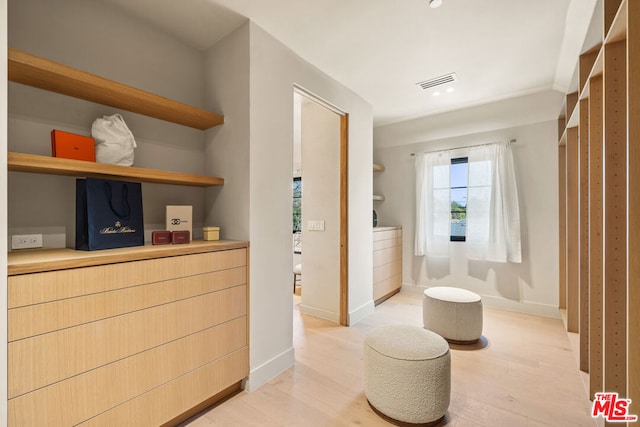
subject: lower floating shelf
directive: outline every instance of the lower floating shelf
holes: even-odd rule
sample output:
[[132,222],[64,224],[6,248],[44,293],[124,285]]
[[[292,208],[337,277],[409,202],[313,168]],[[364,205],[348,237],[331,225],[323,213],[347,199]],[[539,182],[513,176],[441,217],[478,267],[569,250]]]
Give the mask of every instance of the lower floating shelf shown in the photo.
[[373,201],[384,201],[385,199],[386,198],[382,195],[373,195]]
[[225,179],[201,175],[163,171],[162,170],[113,165],[109,164],[29,154],[12,152],[8,152],[8,170],[11,171],[57,175],[133,181],[141,182],[206,187],[223,185]]

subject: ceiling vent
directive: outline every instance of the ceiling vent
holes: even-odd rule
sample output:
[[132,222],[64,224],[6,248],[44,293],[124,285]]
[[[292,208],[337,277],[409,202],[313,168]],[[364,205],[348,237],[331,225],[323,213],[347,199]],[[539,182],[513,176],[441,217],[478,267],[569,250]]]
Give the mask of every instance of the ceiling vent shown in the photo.
[[456,73],[452,73],[441,76],[428,80],[417,83],[415,84],[419,86],[424,90],[427,90],[439,86],[455,82],[457,79]]

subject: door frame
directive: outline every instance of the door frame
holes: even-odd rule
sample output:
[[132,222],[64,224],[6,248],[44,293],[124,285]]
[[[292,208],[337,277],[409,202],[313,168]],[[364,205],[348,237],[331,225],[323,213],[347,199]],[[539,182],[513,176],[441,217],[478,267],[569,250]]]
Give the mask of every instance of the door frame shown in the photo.
[[344,326],[349,326],[348,319],[348,299],[349,295],[348,278],[348,218],[348,136],[349,114],[344,112],[340,119],[340,324]]
[[340,275],[339,296],[339,323],[343,326],[349,326],[348,316],[349,304],[349,283],[348,268],[349,264],[348,239],[348,224],[349,220],[348,201],[348,163],[349,141],[348,135],[349,123],[349,114],[310,92],[299,86],[294,84],[294,92],[326,108],[340,116],[340,203],[340,235],[339,239],[340,249]]

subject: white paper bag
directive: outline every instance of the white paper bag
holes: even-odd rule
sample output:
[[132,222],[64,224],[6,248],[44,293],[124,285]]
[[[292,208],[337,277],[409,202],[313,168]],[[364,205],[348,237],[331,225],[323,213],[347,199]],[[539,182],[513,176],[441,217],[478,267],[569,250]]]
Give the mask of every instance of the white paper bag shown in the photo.
[[109,116],[104,116],[95,120],[93,123],[91,133],[95,141],[96,161],[98,162],[125,166],[129,166],[133,165],[134,159],[134,150],[137,146],[133,135],[120,114],[116,114]]

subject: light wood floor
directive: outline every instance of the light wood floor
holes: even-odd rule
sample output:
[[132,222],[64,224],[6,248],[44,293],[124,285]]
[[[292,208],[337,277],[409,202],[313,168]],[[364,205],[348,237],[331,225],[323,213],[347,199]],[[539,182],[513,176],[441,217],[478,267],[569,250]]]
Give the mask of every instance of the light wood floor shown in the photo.
[[[483,349],[463,350],[459,345],[452,349],[452,384],[451,403],[443,425],[460,427],[469,426],[596,426],[590,415],[590,405],[562,321],[493,309],[485,308],[483,335],[488,343]],[[300,297],[294,297],[294,327],[295,365],[253,393],[242,392],[224,403],[199,415],[184,425],[190,427],[223,426],[390,426],[370,409],[363,392],[363,373],[362,362],[364,335],[378,325],[393,323],[422,325],[422,301],[420,296],[400,293],[377,307],[375,313],[351,328],[340,327],[330,322],[299,314],[296,303]]]

